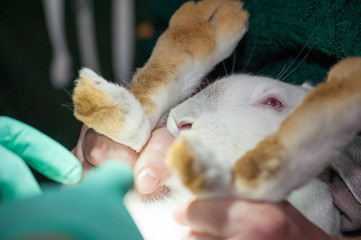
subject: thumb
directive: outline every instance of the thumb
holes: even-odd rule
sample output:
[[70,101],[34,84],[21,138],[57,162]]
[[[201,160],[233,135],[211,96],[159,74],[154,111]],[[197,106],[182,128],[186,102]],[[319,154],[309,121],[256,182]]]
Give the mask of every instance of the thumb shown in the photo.
[[135,166],[136,180],[136,189],[143,194],[147,194],[151,193],[157,189],[170,175],[170,171],[164,162],[168,149],[173,142],[174,138],[170,133],[165,126],[158,128],[154,129],[152,133],[149,141],[142,151],[137,161]]
[[124,162],[117,160],[113,159],[106,162],[102,164],[90,171],[87,177],[83,181],[82,185],[87,187],[96,188],[102,191],[106,191],[108,193],[113,193],[119,196],[123,197],[133,186],[133,171],[132,167],[128,164]]

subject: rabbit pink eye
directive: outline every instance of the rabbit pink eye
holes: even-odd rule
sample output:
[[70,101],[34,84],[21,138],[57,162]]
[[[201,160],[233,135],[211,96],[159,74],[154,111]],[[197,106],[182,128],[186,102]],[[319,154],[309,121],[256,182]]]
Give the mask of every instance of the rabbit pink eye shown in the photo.
[[281,110],[284,106],[282,102],[276,98],[274,97],[269,97],[271,98],[267,98],[263,103],[263,104],[273,108],[277,110]]

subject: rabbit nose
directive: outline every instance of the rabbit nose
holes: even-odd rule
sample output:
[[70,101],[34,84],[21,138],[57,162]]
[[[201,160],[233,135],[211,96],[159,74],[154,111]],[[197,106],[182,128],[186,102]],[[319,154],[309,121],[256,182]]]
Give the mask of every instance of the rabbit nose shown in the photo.
[[185,120],[183,119],[178,122],[174,117],[175,116],[171,115],[168,118],[167,123],[167,127],[170,132],[174,137],[178,137],[181,131],[191,129],[193,125],[193,121],[189,119],[187,120]]
[[192,128],[193,123],[185,122],[183,122],[177,125],[179,131],[188,130]]

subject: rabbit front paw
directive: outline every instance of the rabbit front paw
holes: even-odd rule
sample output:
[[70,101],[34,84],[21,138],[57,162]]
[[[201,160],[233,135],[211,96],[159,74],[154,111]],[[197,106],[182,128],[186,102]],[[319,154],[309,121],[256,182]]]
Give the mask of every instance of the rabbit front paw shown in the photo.
[[293,174],[287,168],[287,152],[283,145],[280,143],[277,135],[274,134],[267,137],[261,142],[260,142],[256,148],[248,152],[239,159],[232,167],[232,174],[233,178],[232,183],[232,195],[238,197],[257,200],[278,201],[283,200],[288,196],[289,192],[286,192],[290,189],[285,186],[295,181],[289,174]]
[[171,18],[168,31],[164,38],[168,41],[176,40],[177,44],[172,44],[172,46],[178,46],[184,55],[192,56],[196,60],[209,58],[213,66],[230,55],[247,30],[249,14],[243,8],[243,2],[232,0],[206,0],[198,2],[186,2]]
[[149,121],[145,115],[139,102],[128,90],[123,87],[105,80],[90,69],[85,68],[79,71],[79,77],[73,92],[74,114],[76,118],[96,131],[110,138],[116,142],[126,145],[138,152],[142,149],[150,135],[150,126]]
[[184,186],[199,198],[214,198],[231,196],[249,199],[273,201],[277,201],[284,200],[288,195],[289,188],[283,186],[293,181],[287,166],[285,159],[287,152],[283,150],[283,146],[278,143],[273,137],[266,138],[256,149],[247,153],[233,165],[226,156],[198,136],[190,132],[183,132],[171,147],[166,160],[167,164],[180,179]]
[[230,195],[231,179],[231,167],[229,163],[221,153],[213,149],[198,137],[190,134],[182,134],[171,147],[168,153],[166,160],[167,164],[180,179],[185,187],[198,197],[203,198],[225,197]]

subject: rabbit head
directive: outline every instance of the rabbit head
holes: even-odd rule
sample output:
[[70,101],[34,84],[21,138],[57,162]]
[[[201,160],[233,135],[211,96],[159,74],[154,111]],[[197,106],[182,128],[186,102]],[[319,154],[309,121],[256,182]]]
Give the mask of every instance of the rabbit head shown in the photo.
[[297,107],[308,90],[306,87],[293,85],[281,82],[270,78],[253,76],[241,74],[237,74],[221,79],[210,85],[197,94],[177,106],[170,111],[167,122],[167,126],[170,132],[176,137],[184,132],[198,136],[204,144],[208,145],[220,152],[222,152],[229,161],[234,161],[241,156],[247,151],[251,149],[266,136],[276,131],[283,120]]

